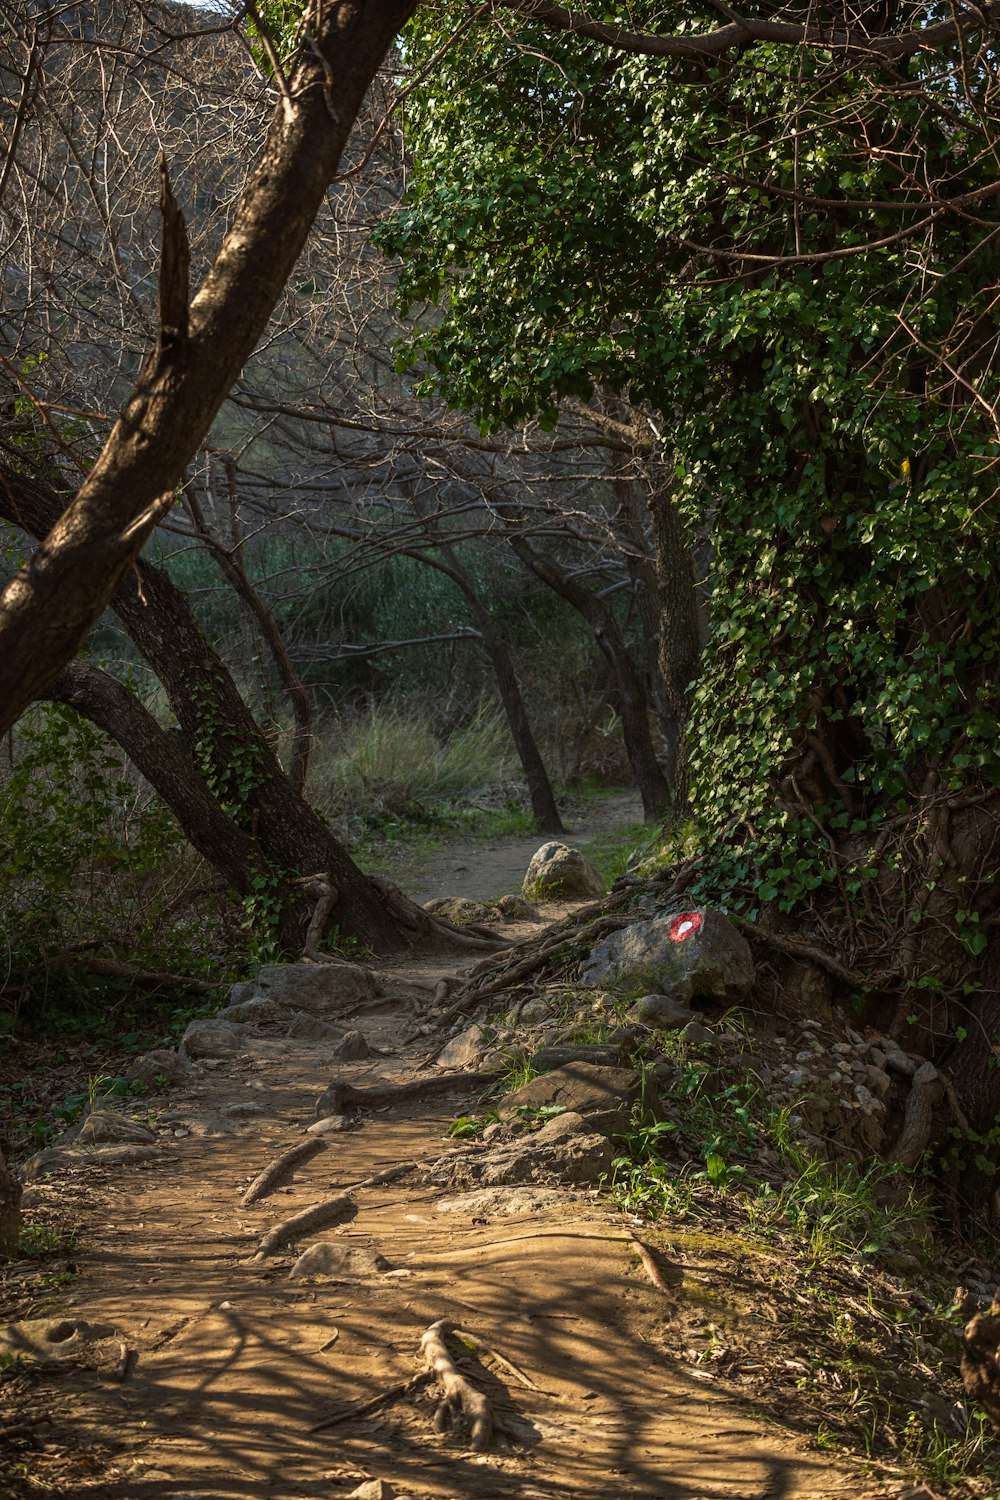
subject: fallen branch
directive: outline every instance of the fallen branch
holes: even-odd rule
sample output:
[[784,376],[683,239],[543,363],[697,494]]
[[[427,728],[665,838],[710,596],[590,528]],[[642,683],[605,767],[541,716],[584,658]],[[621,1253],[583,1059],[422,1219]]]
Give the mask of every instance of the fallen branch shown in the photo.
[[133,966],[120,961],[98,958],[79,958],[67,950],[57,954],[54,961],[90,975],[113,978],[125,978],[142,987],[179,989],[199,994],[212,994],[220,988],[218,983],[169,972],[153,971]]
[[626,1228],[625,1236],[631,1247],[638,1256],[650,1281],[665,1295],[672,1296],[672,1290],[665,1279],[648,1247],[643,1244],[631,1230]]
[[276,1225],[263,1238],[254,1257],[254,1261],[261,1261],[287,1243],[305,1234],[325,1227],[348,1214],[355,1206],[351,1198],[343,1193],[298,1213]]
[[364,1401],[353,1404],[323,1419],[307,1430],[310,1435],[351,1420],[369,1415],[387,1406],[400,1397],[411,1394],[429,1383],[432,1378],[432,1371],[424,1370],[411,1377],[406,1381],[398,1383],[379,1395]]
[[484,1452],[491,1444],[494,1426],[492,1405],[486,1396],[481,1392],[459,1371],[446,1346],[445,1335],[451,1325],[443,1318],[431,1325],[421,1338],[421,1351],[425,1364],[439,1388],[441,1395],[433,1420],[434,1430],[440,1433],[447,1431],[461,1414],[467,1417],[471,1425],[469,1444],[474,1451]]
[[478,1354],[487,1356],[493,1360],[527,1388],[541,1393],[543,1389],[533,1382],[529,1376],[511,1361],[467,1331],[456,1327],[454,1331],[456,1337]]
[[246,1189],[240,1201],[241,1206],[248,1206],[273,1192],[291,1174],[293,1169],[315,1155],[327,1149],[327,1143],[320,1138],[314,1137],[288,1149],[262,1170]]

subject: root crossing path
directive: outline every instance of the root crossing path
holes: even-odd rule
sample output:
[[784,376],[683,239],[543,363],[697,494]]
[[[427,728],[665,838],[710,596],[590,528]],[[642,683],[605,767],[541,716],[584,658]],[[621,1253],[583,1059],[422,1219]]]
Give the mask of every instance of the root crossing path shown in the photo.
[[[590,1190],[539,1191],[532,1209],[521,1190],[472,1207],[448,1207],[456,1193],[427,1183],[427,1165],[457,1147],[446,1134],[454,1115],[476,1109],[477,1085],[457,1082],[452,1093],[402,1091],[356,1117],[351,1128],[322,1137],[327,1149],[300,1152],[318,1095],[334,1081],[360,1088],[427,1075],[434,1038],[419,1030],[429,995],[406,982],[443,973],[428,966],[400,974],[392,992],[346,1018],[364,1033],[375,1055],[362,1062],[334,1062],[331,1043],[248,1036],[239,1056],[198,1066],[190,1086],[151,1101],[161,1135],[157,1158],[111,1167],[96,1162],[77,1169],[75,1187],[86,1207],[80,1272],[51,1313],[94,1340],[60,1377],[47,1435],[103,1455],[98,1474],[72,1491],[88,1500],[282,1500],[359,1495],[445,1500],[620,1500],[822,1500],[866,1494],[857,1472],[809,1446],[806,1433],[767,1425],[696,1365],[669,1357],[661,1346],[673,1312],[667,1288],[648,1277],[620,1215]],[[327,1258],[312,1279],[290,1274],[297,1257],[320,1241]],[[314,1224],[291,1242],[276,1229],[321,1205]]]

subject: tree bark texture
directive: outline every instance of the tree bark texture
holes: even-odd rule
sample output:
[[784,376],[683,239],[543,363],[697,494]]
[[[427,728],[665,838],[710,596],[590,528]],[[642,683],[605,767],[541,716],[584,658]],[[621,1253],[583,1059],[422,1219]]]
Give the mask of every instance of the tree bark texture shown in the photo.
[[14,1258],[18,1255],[20,1231],[20,1206],[22,1193],[21,1184],[6,1164],[2,1152],[0,1152],[0,1258]]
[[659,609],[658,638],[659,671],[672,719],[675,751],[674,781],[674,811],[681,814],[686,807],[689,789],[687,728],[691,697],[691,685],[697,673],[701,654],[697,599],[691,553],[680,516],[669,493],[662,490],[650,492],[649,507],[654,532],[656,586]]
[[163,329],[102,451],[70,506],[0,598],[0,733],[8,729],[74,655],[161,516],[169,509],[186,467],[202,443],[223,400],[260,338],[335,172],[363,96],[393,39],[414,8],[414,0],[351,0],[322,4],[316,0],[306,8],[303,26],[307,38],[272,117],[261,160],[236,210],[228,235],[192,302],[186,322],[177,309],[178,263],[183,259],[179,228],[171,219],[166,274],[172,278],[167,298],[174,326]]

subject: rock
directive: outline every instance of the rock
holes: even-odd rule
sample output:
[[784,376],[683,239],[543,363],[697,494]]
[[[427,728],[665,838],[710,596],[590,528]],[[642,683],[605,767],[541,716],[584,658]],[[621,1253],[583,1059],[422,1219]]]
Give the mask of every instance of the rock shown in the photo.
[[519,1022],[529,1026],[541,1024],[554,1018],[555,1013],[551,1002],[541,996],[537,996],[526,1002],[519,1012],[518,1017]]
[[541,1044],[531,1055],[532,1066],[539,1071],[550,1071],[578,1061],[602,1066],[619,1067],[622,1061],[622,1048],[617,1045],[601,1045],[560,1043],[555,1042]]
[[630,1007],[626,1015],[630,1021],[663,1030],[674,1030],[682,1028],[694,1019],[693,1013],[689,1007],[670,996],[659,994],[649,994],[639,998]]
[[192,1072],[186,1061],[175,1052],[163,1048],[150,1051],[139,1056],[131,1063],[125,1075],[129,1082],[138,1084],[150,1090],[159,1090],[180,1084],[189,1080]]
[[390,1268],[384,1257],[368,1248],[351,1246],[335,1241],[321,1241],[312,1245],[298,1258],[289,1273],[291,1277],[313,1279],[331,1277],[374,1275]]
[[325,1117],[316,1121],[307,1127],[306,1133],[313,1135],[324,1135],[351,1129],[352,1122],[347,1116],[339,1114]]
[[81,1354],[106,1341],[122,1339],[120,1331],[114,1325],[91,1323],[79,1318],[43,1318],[23,1320],[0,1327],[0,1357],[9,1356],[44,1364],[63,1358],[78,1358]]
[[240,1024],[210,1019],[192,1021],[186,1029],[178,1050],[182,1059],[221,1059],[236,1055],[245,1049],[244,1030]]
[[450,896],[435,898],[425,903],[423,910],[456,926],[464,926],[470,923],[482,923],[489,920],[489,908],[483,904],[464,897]]
[[717,1040],[715,1034],[699,1020],[695,1019],[686,1024],[681,1030],[681,1036],[685,1041],[694,1045],[703,1045],[707,1043],[713,1043]]
[[79,1145],[116,1144],[138,1144],[153,1143],[156,1139],[155,1134],[146,1127],[108,1111],[93,1111],[84,1120],[76,1133],[76,1140]]
[[214,1019],[242,1024],[255,1025],[273,1024],[287,1019],[287,1014],[284,1008],[265,996],[255,996],[235,1004],[230,1004],[218,1013]]
[[300,1010],[293,1015],[285,1033],[288,1038],[304,1041],[324,1041],[335,1042],[341,1039],[345,1034],[343,1029],[326,1021],[315,1015]]
[[229,1118],[247,1118],[264,1115],[266,1111],[262,1104],[254,1102],[236,1102],[222,1106],[219,1112],[223,1116]]
[[333,1055],[335,1059],[345,1061],[354,1061],[366,1059],[372,1056],[371,1050],[363,1034],[356,1030],[349,1030],[334,1049]]
[[542,917],[536,906],[521,896],[511,894],[499,897],[492,905],[502,920],[506,922],[531,922],[536,923],[542,921]]
[[551,1188],[522,1186],[504,1189],[482,1189],[439,1200],[434,1206],[435,1213],[461,1213],[475,1219],[535,1213],[565,1204],[567,1195]]
[[604,881],[592,863],[580,852],[556,841],[552,841],[541,846],[531,858],[523,883],[523,895],[530,900],[539,901],[583,898],[605,894]]
[[502,1101],[501,1112],[506,1115],[521,1107],[537,1108],[553,1105],[562,1105],[568,1110],[586,1116],[599,1112],[612,1115],[619,1120],[621,1129],[627,1124],[632,1105],[639,1096],[640,1081],[632,1069],[598,1066],[584,1062],[576,1062],[539,1076],[507,1095]]
[[160,1150],[158,1144],[139,1144],[127,1143],[88,1146],[77,1149],[73,1147],[50,1147],[36,1153],[22,1165],[21,1174],[24,1181],[36,1181],[55,1172],[83,1168],[94,1163],[105,1165],[128,1165],[160,1158]]
[[240,1004],[250,999],[266,998],[284,1009],[325,1016],[353,1008],[375,998],[379,993],[378,982],[369,970],[359,965],[347,964],[311,964],[303,963],[267,966],[261,969],[255,980],[232,986],[229,997],[230,1004]]
[[473,1067],[488,1049],[492,1038],[492,1033],[476,1023],[453,1036],[434,1060],[434,1066],[450,1069],[465,1069]]
[[551,1143],[539,1142],[535,1134],[499,1150],[479,1150],[459,1157],[448,1156],[432,1166],[426,1180],[429,1184],[459,1188],[489,1188],[514,1184],[556,1182],[595,1185],[611,1170],[612,1150],[609,1140],[603,1135],[588,1133],[569,1136]]
[[697,996],[728,1002],[746,997],[755,978],[750,946],[727,918],[711,909],[665,915],[636,923],[607,936],[595,945],[580,974],[586,984],[648,983],[668,992],[675,1000],[689,1002]]
[[548,1145],[574,1136],[592,1134],[596,1133],[591,1123],[581,1115],[573,1111],[567,1111],[545,1122],[531,1137],[534,1142]]
[[188,1134],[197,1138],[211,1138],[233,1136],[239,1133],[239,1127],[230,1119],[214,1111],[197,1111],[193,1109],[169,1112],[160,1116],[160,1124],[174,1128],[182,1127]]
[[394,1500],[398,1492],[388,1481],[381,1479],[374,1479],[363,1482],[350,1493],[348,1500]]

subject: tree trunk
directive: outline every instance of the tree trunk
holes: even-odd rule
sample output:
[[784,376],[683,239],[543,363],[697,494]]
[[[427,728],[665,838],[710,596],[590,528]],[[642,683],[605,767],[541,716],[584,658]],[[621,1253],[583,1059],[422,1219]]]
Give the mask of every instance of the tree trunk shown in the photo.
[[672,719],[675,751],[674,784],[674,813],[680,815],[686,808],[689,785],[687,728],[691,696],[691,685],[697,673],[701,652],[697,603],[691,554],[681,519],[668,491],[664,488],[658,493],[650,492],[649,507],[654,533],[656,582],[659,608],[658,641],[659,670]]
[[[163,686],[182,734],[165,736],[124,686],[79,662],[70,665],[53,695],[72,703],[115,738],[164,797],[192,842],[245,896],[255,890],[254,880],[276,881],[281,901],[280,928],[285,949],[300,951],[310,913],[303,894],[290,883],[297,877],[322,874],[339,892],[334,917],[342,932],[383,953],[400,948],[399,930],[382,893],[355,865],[345,849],[290,783],[224,665],[200,631],[186,599],[165,572],[141,558],[111,601],[115,613]],[[60,501],[41,486],[0,468],[0,513],[34,534],[44,534]]]
[[21,1184],[6,1165],[2,1151],[0,1151],[0,1258],[15,1258],[19,1250],[20,1224]]
[[160,333],[120,417],[71,504],[30,560],[0,595],[0,734],[8,729],[73,656],[125,576],[149,534],[170,507],[186,467],[200,447],[224,399],[259,340],[331,182],[363,98],[392,41],[413,10],[415,0],[367,0],[363,6],[308,3],[302,24],[310,45],[301,47],[272,117],[261,159],[236,209],[227,237],[188,308],[186,233],[163,163],[160,170],[163,238],[160,285]]
[[493,619],[451,546],[436,540],[435,545],[442,560],[437,562],[423,553],[413,552],[409,554],[445,573],[458,587],[466,601],[491,660],[501,701],[526,780],[536,827],[541,832],[556,834],[565,832],[558,810],[550,780],[530,724],[509,648]]
[[507,535],[512,549],[530,570],[576,609],[590,625],[599,648],[611,667],[619,699],[625,747],[641,796],[646,821],[657,821],[671,806],[671,790],[657,758],[649,723],[649,704],[647,695],[611,607],[591,594],[556,563],[541,554],[509,525]]

